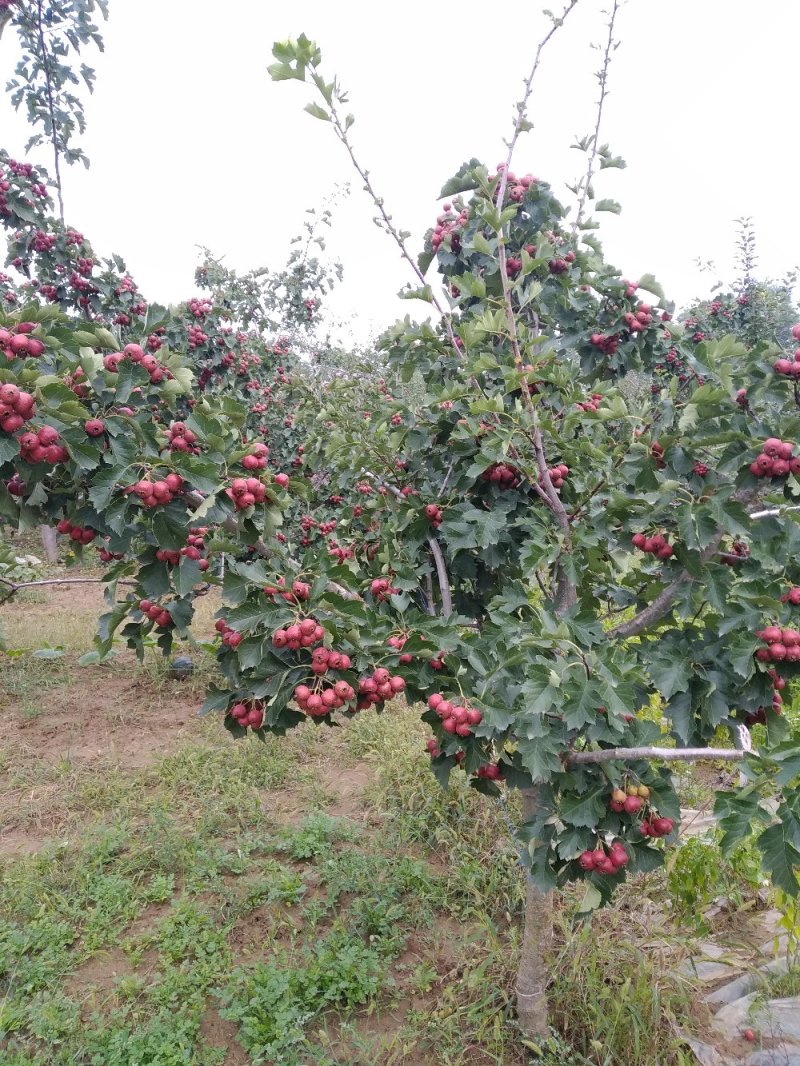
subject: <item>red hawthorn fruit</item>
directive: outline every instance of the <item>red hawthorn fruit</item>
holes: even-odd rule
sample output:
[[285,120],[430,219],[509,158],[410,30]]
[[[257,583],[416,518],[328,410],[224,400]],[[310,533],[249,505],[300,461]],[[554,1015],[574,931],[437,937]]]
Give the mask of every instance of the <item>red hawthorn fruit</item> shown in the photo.
[[782,630],[776,626],[769,626],[762,630],[757,632],[756,636],[760,639],[770,643],[780,641],[782,636]]
[[637,796],[632,796],[628,795],[625,800],[623,806],[626,813],[632,814],[639,810],[642,806],[643,802],[641,798]]
[[658,836],[668,836],[673,830],[674,826],[674,822],[671,818],[665,817],[657,817],[651,823],[651,834]]
[[105,426],[102,420],[98,419],[90,419],[85,422],[84,427],[87,434],[92,437],[99,437],[105,432]]

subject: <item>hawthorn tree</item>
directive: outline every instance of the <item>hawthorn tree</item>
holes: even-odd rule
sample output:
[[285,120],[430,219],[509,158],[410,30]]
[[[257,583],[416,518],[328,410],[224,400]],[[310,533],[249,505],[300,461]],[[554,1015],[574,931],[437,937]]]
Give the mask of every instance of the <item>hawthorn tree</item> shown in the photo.
[[[360,664],[359,707],[386,699],[391,678],[363,675],[367,667],[398,671],[412,700],[427,700],[432,768],[442,779],[459,767],[481,791],[496,795],[502,782],[523,789],[526,819],[520,833],[530,880],[517,1006],[524,1030],[540,1034],[546,1023],[541,934],[550,891],[576,878],[588,882],[584,910],[606,900],[628,873],[654,869],[677,836],[680,812],[668,762],[709,757],[741,760],[748,784],[716,797],[726,850],[754,829],[764,866],[776,886],[797,894],[800,859],[800,745],[784,728],[781,693],[800,660],[800,632],[793,627],[793,609],[800,601],[794,551],[800,532],[791,503],[800,490],[796,383],[800,352],[780,352],[771,336],[747,346],[729,336],[708,342],[671,318],[673,309],[652,276],[631,283],[606,262],[584,210],[572,221],[545,181],[511,170],[541,45],[504,160],[492,171],[472,159],[441,190],[443,206],[416,262],[366,176],[365,183],[387,230],[404,252],[420,284],[408,294],[434,304],[434,324],[404,320],[388,332],[379,346],[401,382],[422,374],[426,392],[415,405],[382,397],[369,420],[342,416],[347,385],[331,385],[328,405],[315,414],[316,457],[362,497],[348,512],[353,551],[345,561],[313,555],[302,562],[316,576],[309,599],[339,653]],[[271,614],[257,575],[249,570],[228,623],[245,630],[246,657],[274,625],[273,647],[249,669],[240,657],[229,675],[236,685],[281,684],[266,721],[282,730],[300,711],[275,712],[293,694],[305,713],[325,715],[337,668],[301,649],[287,657],[283,634],[294,620],[282,605]],[[321,75],[319,48],[305,37],[274,46],[273,79],[310,81],[318,96],[305,110],[331,126],[358,168],[340,84]],[[620,164],[594,135],[587,143],[591,172]],[[580,188],[582,209],[619,210],[612,200],[595,200],[590,179]],[[663,707],[664,726],[639,713],[655,697]],[[434,263],[445,290],[425,279]],[[752,750],[750,727],[760,726],[758,751]],[[292,667],[277,683],[278,662]],[[309,667],[318,678],[309,697]],[[725,732],[736,746],[719,748]],[[675,746],[664,750],[663,728]]]

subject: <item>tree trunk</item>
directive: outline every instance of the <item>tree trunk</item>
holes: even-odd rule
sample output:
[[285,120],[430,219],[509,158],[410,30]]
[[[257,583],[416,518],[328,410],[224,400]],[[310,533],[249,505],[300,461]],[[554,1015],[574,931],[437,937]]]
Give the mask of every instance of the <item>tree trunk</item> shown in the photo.
[[[552,939],[552,893],[543,893],[536,888],[532,880],[528,876],[523,938],[516,984],[517,1012],[520,1028],[525,1036],[533,1040],[540,1040],[548,1035],[547,978],[545,955]],[[534,817],[538,809],[539,791],[536,787],[522,790],[524,818],[526,822]]]
[[41,525],[40,528],[41,541],[45,550],[47,561],[52,564],[58,563],[59,557],[57,542],[57,533],[54,527],[46,525]]

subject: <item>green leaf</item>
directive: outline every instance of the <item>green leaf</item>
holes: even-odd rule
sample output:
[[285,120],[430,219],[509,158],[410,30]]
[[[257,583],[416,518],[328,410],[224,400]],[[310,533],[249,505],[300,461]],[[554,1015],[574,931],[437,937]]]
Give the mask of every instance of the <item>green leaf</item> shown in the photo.
[[304,111],[314,117],[323,121],[330,121],[330,115],[320,106],[314,103],[309,103],[304,106]]
[[533,784],[549,780],[552,775],[562,770],[562,765],[557,753],[549,748],[543,739],[538,738],[533,740],[521,739],[517,742],[517,749],[523,765],[529,771]]
[[652,274],[645,274],[638,279],[638,287],[656,296],[661,304],[666,304],[666,296],[662,287]]
[[648,671],[656,687],[663,697],[668,700],[677,692],[685,691],[688,687],[690,675],[690,664],[685,658],[675,655],[673,649],[667,648],[664,653],[653,655],[648,665]]
[[475,157],[467,162],[463,163],[454,176],[447,181],[442,188],[439,195],[443,199],[456,195],[460,193],[474,190],[478,188],[480,183],[476,171],[486,173],[480,161]]
[[616,201],[612,199],[601,199],[595,203],[594,208],[597,211],[604,211],[616,214],[620,214],[622,209],[620,204]]
[[578,827],[594,828],[601,819],[607,808],[608,792],[607,786],[601,785],[590,792],[578,795],[567,793],[562,796],[559,813],[563,821]]
[[758,837],[756,843],[761,853],[763,866],[770,875],[772,882],[789,895],[796,896],[800,893],[800,886],[797,879],[797,873],[800,868],[800,854],[791,838],[795,835],[792,831],[792,827],[779,822],[763,831]]
[[183,556],[177,569],[173,571],[173,579],[176,591],[179,596],[188,596],[192,591],[195,585],[202,583],[203,579],[203,575],[197,560],[187,558]]

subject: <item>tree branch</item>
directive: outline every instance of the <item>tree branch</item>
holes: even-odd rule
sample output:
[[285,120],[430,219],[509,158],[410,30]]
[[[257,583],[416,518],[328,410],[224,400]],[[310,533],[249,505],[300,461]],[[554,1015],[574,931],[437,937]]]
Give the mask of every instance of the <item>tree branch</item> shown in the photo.
[[[0,607],[9,600],[19,591],[30,588],[54,585],[97,584],[111,584],[103,578],[61,578],[41,579],[24,582],[14,582],[0,576],[0,583],[10,590],[0,601]],[[135,581],[121,579],[114,583],[118,584],[136,586]]]
[[[684,584],[696,579],[684,570],[672,583],[666,586],[653,602],[629,620],[606,632],[607,639],[624,638],[638,635],[655,624],[668,614]],[[717,551],[724,535],[721,530],[701,554],[701,561],[705,564]]]
[[608,34],[602,67],[597,75],[600,86],[600,96],[598,104],[595,127],[592,139],[592,146],[589,158],[587,170],[582,182],[581,193],[575,218],[572,225],[572,231],[574,236],[583,219],[583,215],[594,175],[594,168],[598,152],[598,144],[604,106],[607,93],[608,73],[611,61],[611,55],[616,46],[613,37],[615,21],[620,5],[620,0],[613,0],[613,5],[608,25]]
[[65,217],[61,176],[60,171],[60,154],[58,140],[58,126],[56,121],[55,108],[52,86],[52,76],[49,63],[49,57],[44,34],[43,19],[43,0],[37,0],[37,27],[42,66],[45,77],[45,82],[51,130],[51,139],[54,155],[54,169],[60,219],[63,226],[65,222]]
[[564,758],[568,765],[600,764],[615,761],[634,761],[642,759],[671,762],[722,761],[735,761],[743,759],[747,752],[743,750],[712,748],[671,748],[649,747],[633,747],[631,748],[615,748],[589,751],[571,752]]
[[549,31],[539,43],[531,70],[524,84],[525,88],[522,100],[517,105],[517,114],[511,139],[508,143],[508,149],[505,165],[498,190],[497,203],[497,209],[501,212],[508,181],[507,176],[517,141],[525,123],[528,103],[531,94],[533,81],[539,67],[543,50],[577,4],[578,0],[569,0],[560,17],[553,19],[553,25]]
[[364,183],[364,187],[381,216],[381,225],[384,230],[395,242],[399,248],[402,257],[410,267],[421,286],[430,288],[431,302],[444,322],[451,345],[458,356],[462,355],[452,326],[452,317],[449,311],[445,309],[431,287],[427,285],[423,272],[406,247],[404,238],[394,225],[392,218],[386,210],[383,198],[378,196],[370,179],[369,174],[361,165],[356,157],[347,133],[347,127],[343,124],[338,111],[333,102],[326,101],[329,107],[335,133],[347,152],[354,167]]
[[449,578],[444,559],[441,549],[436,538],[431,536],[428,541],[429,546],[433,555],[436,567],[438,583],[439,583],[442,601],[442,614],[446,617],[452,613],[452,599]]

